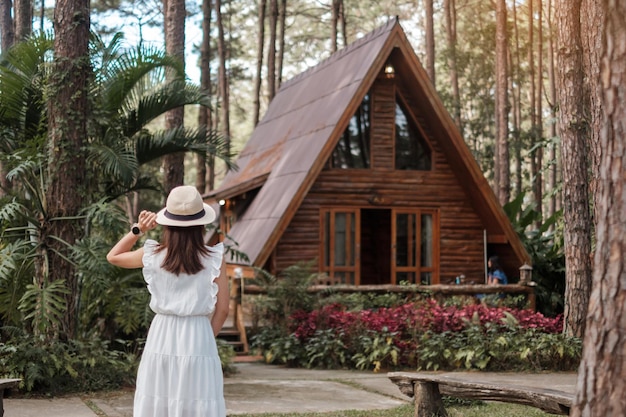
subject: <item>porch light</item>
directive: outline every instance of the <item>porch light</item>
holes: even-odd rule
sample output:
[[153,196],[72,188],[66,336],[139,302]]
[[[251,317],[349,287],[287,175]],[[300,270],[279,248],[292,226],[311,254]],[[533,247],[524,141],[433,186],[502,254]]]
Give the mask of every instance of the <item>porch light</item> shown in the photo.
[[218,202],[218,203],[220,206],[224,206],[226,203],[227,202],[223,199],[220,199]]
[[386,78],[394,78],[395,74],[395,69],[391,63],[389,62],[388,62],[385,64],[384,71]]

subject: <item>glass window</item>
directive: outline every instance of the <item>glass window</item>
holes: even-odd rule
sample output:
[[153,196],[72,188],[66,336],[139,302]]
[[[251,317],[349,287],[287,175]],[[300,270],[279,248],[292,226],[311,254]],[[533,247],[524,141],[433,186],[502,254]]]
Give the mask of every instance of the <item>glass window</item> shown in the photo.
[[340,139],[331,157],[331,167],[345,169],[362,169],[370,167],[370,97],[367,93],[356,112],[352,117],[346,129]]
[[320,272],[325,272],[333,283],[358,284],[357,280],[358,268],[356,261],[358,257],[357,253],[358,247],[358,226],[359,218],[357,210],[328,209],[322,209],[321,216],[323,224],[321,229],[323,234],[321,241],[323,246],[321,249],[323,256],[321,264]]
[[414,124],[403,107],[396,101],[395,120],[395,170],[431,170],[431,153],[420,131]]

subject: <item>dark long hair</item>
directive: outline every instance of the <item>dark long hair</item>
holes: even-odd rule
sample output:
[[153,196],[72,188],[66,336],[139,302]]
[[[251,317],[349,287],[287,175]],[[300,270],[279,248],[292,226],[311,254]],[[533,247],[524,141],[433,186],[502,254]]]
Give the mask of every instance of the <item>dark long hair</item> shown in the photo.
[[488,259],[491,263],[491,266],[490,271],[502,270],[502,268],[500,264],[499,257],[495,255],[493,256],[492,256]]
[[193,274],[200,272],[203,268],[202,257],[209,256],[210,252],[204,241],[204,226],[200,225],[198,226],[180,227],[164,226],[164,230],[160,245],[156,250],[157,253],[167,249],[164,261],[161,266],[166,270],[177,275],[182,273]]

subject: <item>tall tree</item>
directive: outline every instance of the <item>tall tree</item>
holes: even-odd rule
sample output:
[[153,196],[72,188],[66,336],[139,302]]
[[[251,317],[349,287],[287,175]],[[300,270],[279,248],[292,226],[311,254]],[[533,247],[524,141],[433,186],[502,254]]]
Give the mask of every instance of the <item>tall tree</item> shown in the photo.
[[565,335],[583,337],[585,329],[585,321],[591,286],[591,240],[589,198],[587,175],[587,139],[588,127],[583,89],[584,85],[583,61],[580,18],[581,0],[556,0],[556,18],[559,23],[558,30],[558,127],[561,144],[564,211],[564,238],[566,273],[564,331]]
[[276,46],[277,33],[278,7],[277,0],[269,0],[269,32],[270,30],[268,48],[267,71],[267,85],[269,102],[271,101],[275,95],[276,91]]
[[514,40],[513,52],[510,53],[511,57],[511,62],[515,62],[511,67],[511,99],[513,110],[513,141],[515,172],[514,193],[518,196],[522,191],[523,176],[522,169],[522,156],[521,152],[522,148],[521,130],[522,118],[522,66],[520,50],[520,37],[516,2],[512,2],[512,17]]
[[260,119],[260,111],[262,78],[263,58],[264,54],[265,32],[265,19],[267,0],[258,0],[258,22],[256,67],[255,80],[253,104],[254,109],[253,122],[254,126],[256,126]]
[[3,53],[10,48],[14,44],[15,40],[15,32],[14,21],[11,13],[12,5],[12,0],[2,0],[0,3],[0,37],[1,42],[0,46]]
[[287,4],[287,0],[281,0],[280,8],[279,13],[279,24],[278,43],[279,47],[276,68],[277,84],[276,88],[279,89],[282,83],[283,70],[285,53],[285,46],[286,24]]
[[[184,67],[185,24],[186,10],[184,0],[163,0],[164,8],[165,44],[166,48],[166,52],[170,55],[178,58]],[[163,165],[164,171],[164,190],[167,194],[173,188],[183,184],[184,180],[184,153],[180,152],[164,157]],[[165,123],[167,129],[183,128],[184,122],[184,108],[182,107],[170,111],[166,114]],[[172,72],[168,72],[168,82],[174,82],[179,80],[178,76]]]
[[624,323],[626,312],[626,223],[623,218],[626,211],[626,189],[623,184],[626,173],[626,102],[623,98],[626,94],[626,24],[626,3],[618,0],[603,0],[601,14],[604,18],[606,39],[603,44],[600,77],[602,88],[603,115],[599,140],[599,155],[600,176],[597,186],[598,195],[596,246],[594,261],[593,288],[591,295],[587,325],[583,346],[583,356],[578,376],[577,392],[571,416],[576,417],[585,417],[626,416],[626,371],[625,367],[626,349],[626,327]]
[[226,69],[227,55],[227,50],[225,40],[225,35],[223,19],[222,4],[221,0],[215,0],[216,22],[218,29],[218,38],[217,42],[219,62],[218,73],[219,96],[221,101],[220,124],[220,129],[226,138],[227,144],[227,152],[230,152],[231,147],[230,140],[230,119],[229,88],[229,77]]
[[426,55],[426,67],[427,73],[433,85],[436,85],[435,62],[435,43],[434,20],[434,11],[433,0],[424,0],[425,24],[425,33]]
[[547,190],[551,191],[547,207],[548,211],[547,216],[550,217],[554,215],[557,210],[557,197],[556,193],[557,181],[557,175],[559,164],[559,160],[557,152],[557,146],[555,138],[557,137],[556,120],[557,101],[555,67],[554,36],[554,27],[552,17],[553,5],[552,0],[548,0],[547,10],[548,41],[548,66],[549,84],[548,93],[551,119],[554,120],[549,123],[550,129],[549,161]]
[[[211,95],[211,73],[210,69],[211,53],[211,21],[212,9],[211,0],[202,0],[202,11],[203,15],[202,22],[202,39],[200,49],[200,88],[207,94]],[[214,173],[212,155],[198,154],[196,164],[196,186],[199,192],[203,194],[213,189]],[[211,129],[212,121],[212,110],[208,107],[203,106],[199,108],[198,119],[198,125]],[[207,165],[209,165],[209,169],[207,171]]]
[[463,129],[461,117],[460,95],[457,66],[457,21],[455,0],[444,0],[444,8],[448,53],[448,62],[450,82],[452,89],[452,94],[453,106],[452,113],[457,126],[463,134]]
[[[581,15],[586,17],[581,20],[581,25],[583,48],[583,63],[587,80],[594,80],[595,74],[600,74],[600,55],[602,52],[605,17],[602,15],[603,9],[600,3],[596,0],[582,0],[581,7]],[[596,180],[599,176],[600,165],[598,152],[603,110],[602,103],[602,87],[600,83],[596,82],[591,82],[586,84],[585,90],[590,110],[589,116],[590,130],[589,140],[591,141],[589,158],[591,165],[591,169],[592,173],[590,181],[591,194],[594,198],[594,207],[598,207],[594,197],[599,195],[595,192],[595,184]]]
[[542,0],[537,0],[537,12],[536,10],[537,22],[537,64],[536,75],[537,73],[536,93],[533,100],[534,111],[533,132],[532,136],[535,140],[535,151],[533,157],[535,161],[534,184],[534,193],[536,204],[536,209],[539,214],[543,214],[543,147],[542,143],[543,135],[543,110],[542,106],[543,100],[543,9]]
[[32,0],[14,0],[14,14],[15,36],[18,41],[22,41],[32,34],[33,7]]
[[510,196],[510,172],[508,138],[509,134],[508,119],[509,108],[508,103],[508,81],[507,58],[508,41],[507,36],[507,17],[506,0],[496,0],[496,43],[495,47],[496,53],[496,132],[495,183],[497,187],[496,193],[501,204],[503,205],[509,202]]
[[89,47],[90,9],[89,0],[57,0],[54,11],[54,60],[50,78],[50,89],[48,105],[48,181],[45,196],[48,217],[41,220],[47,224],[42,230],[46,254],[40,258],[40,269],[39,284],[41,288],[50,282],[65,280],[68,291],[66,298],[66,311],[62,326],[62,335],[71,339],[75,335],[78,286],[67,244],[72,244],[83,235],[83,229],[75,219],[80,210],[86,184],[84,146],[87,135],[88,91],[88,84],[91,74],[89,55]]

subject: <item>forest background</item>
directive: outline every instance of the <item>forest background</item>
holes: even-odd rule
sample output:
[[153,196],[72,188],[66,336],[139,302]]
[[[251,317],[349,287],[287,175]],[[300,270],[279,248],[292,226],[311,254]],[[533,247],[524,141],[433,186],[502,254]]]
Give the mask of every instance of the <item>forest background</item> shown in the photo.
[[[37,112],[36,137],[11,129],[9,106],[1,108],[3,159],[2,191],[13,200],[2,207],[3,233],[23,230],[22,240],[9,243],[9,236],[4,234],[2,281],[20,288],[3,287],[3,323],[19,323],[23,316],[27,327],[44,339],[73,339],[80,332],[98,331],[105,335],[120,327],[131,333],[145,323],[145,292],[131,291],[104,300],[101,292],[120,293],[102,278],[116,275],[91,256],[121,230],[114,220],[135,218],[140,203],[160,206],[164,194],[175,185],[194,182],[201,191],[214,188],[283,81],[397,15],[429,75],[502,204],[522,200],[535,214],[526,232],[550,236],[550,244],[556,246],[562,237],[566,271],[564,333],[583,337],[587,322],[593,325],[583,363],[602,366],[581,366],[581,380],[597,390],[603,385],[592,382],[618,375],[611,361],[624,357],[624,343],[609,343],[603,336],[614,329],[623,306],[619,277],[625,273],[614,253],[623,253],[624,225],[619,205],[623,180],[623,133],[619,100],[624,54],[624,6],[614,1],[517,0],[327,1],[204,1],[200,7],[179,0],[124,2],[55,1],[54,7],[30,0],[0,1],[3,71],[10,74],[20,64],[18,47],[12,57],[9,49],[52,20],[56,36],[42,56],[47,85],[30,116]],[[88,61],[90,30],[99,35],[100,64],[117,53],[116,23],[109,18],[112,9],[137,22],[140,34],[150,26],[161,28],[167,55],[182,58],[189,52],[185,42],[186,18],[202,16],[199,50],[200,83],[193,98],[180,99],[180,104],[212,105],[175,110],[173,105],[133,133],[159,151],[147,158],[146,147],[127,154],[131,180],[119,182],[114,193],[86,168],[86,163],[102,162],[104,148],[89,149],[111,139],[110,121],[121,122],[119,131],[127,134],[127,120],[105,119],[113,113],[110,107],[97,108],[103,113],[90,114],[89,75],[96,62]],[[186,71],[179,65],[162,61],[158,65],[175,69],[161,74],[170,87],[166,98],[176,95],[173,86]],[[1,106],[16,104],[7,100],[7,77],[3,78]],[[579,404],[594,404],[593,396],[580,392]],[[17,218],[31,210],[27,224],[16,227]],[[153,189],[152,197],[140,199],[138,189]],[[85,278],[98,269],[99,281],[87,283]],[[105,165],[101,173],[118,175],[121,171]],[[624,392],[618,382],[610,387],[614,393]],[[130,278],[126,275],[112,280],[117,285]],[[16,270],[33,281],[19,281]],[[112,201],[122,210],[111,215]],[[182,126],[197,126],[193,135]],[[118,306],[136,306],[120,313]],[[165,129],[162,137],[151,131]],[[176,141],[186,135],[187,142]]]

